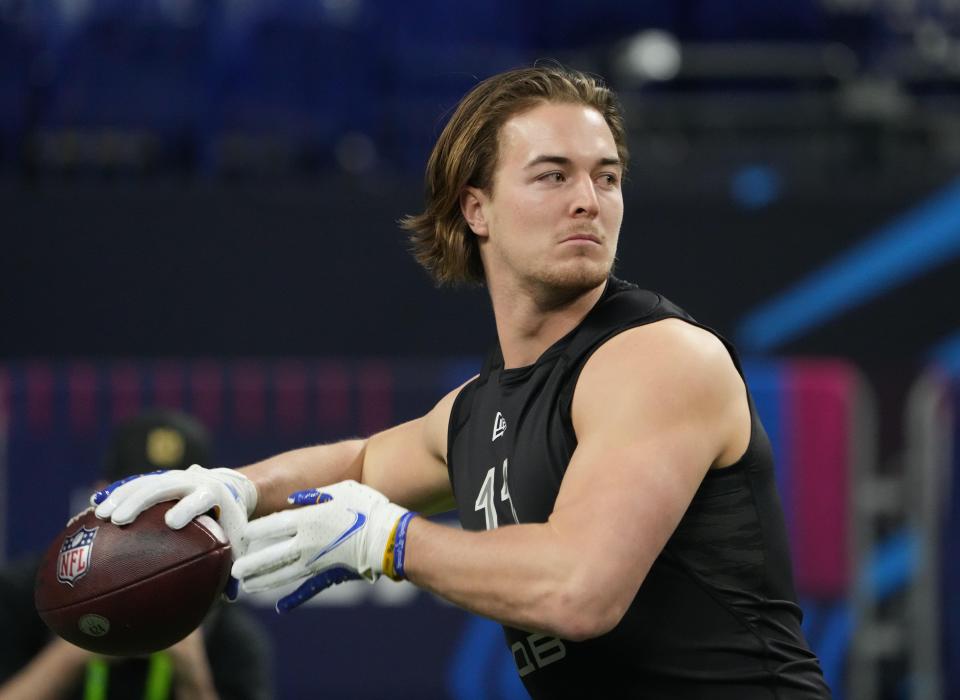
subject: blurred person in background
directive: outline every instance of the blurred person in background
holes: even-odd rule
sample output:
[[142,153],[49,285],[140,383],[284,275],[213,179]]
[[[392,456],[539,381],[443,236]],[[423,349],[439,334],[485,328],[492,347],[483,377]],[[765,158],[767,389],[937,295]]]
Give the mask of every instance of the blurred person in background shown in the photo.
[[[278,600],[278,611],[288,611],[331,585],[352,579],[403,578],[502,624],[520,676],[532,697],[779,698],[829,698],[822,671],[801,630],[782,510],[775,487],[772,451],[742,377],[736,352],[728,342],[659,295],[611,276],[624,208],[621,187],[628,160],[622,117],[614,95],[592,76],[548,65],[498,74],[480,83],[463,99],[439,138],[427,166],[426,212],[405,220],[417,259],[442,283],[485,283],[491,298],[499,341],[478,376],[446,395],[427,415],[370,437],[289,451],[241,470],[200,468],[145,476],[94,494],[98,516],[126,524],[158,500],[181,497],[165,518],[175,529],[214,506],[239,558],[232,570],[246,592],[301,585]],[[446,527],[417,516],[456,508],[464,530]]]
[[[40,556],[34,556],[10,566],[0,572],[0,623],[5,631],[0,642],[0,700],[26,700],[136,698],[189,700],[234,699],[260,700],[272,697],[268,639],[250,614],[235,606],[215,606],[201,627],[170,649],[143,658],[131,659],[95,655],[51,634],[36,612],[33,600],[34,582]],[[197,462],[210,463],[210,440],[204,428],[193,418],[175,411],[155,410],[141,415],[119,426],[112,436],[98,488],[110,482],[146,470],[168,469],[179,470]]]

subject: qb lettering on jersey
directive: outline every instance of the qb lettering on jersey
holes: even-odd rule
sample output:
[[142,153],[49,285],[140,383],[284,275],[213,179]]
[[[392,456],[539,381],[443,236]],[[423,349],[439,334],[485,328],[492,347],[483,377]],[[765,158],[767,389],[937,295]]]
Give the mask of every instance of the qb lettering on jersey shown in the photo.
[[514,660],[521,678],[552,663],[566,658],[566,647],[561,639],[537,633],[529,635],[525,640],[516,642],[512,645],[511,650],[514,656]]
[[505,433],[507,426],[506,422],[501,412],[498,412],[495,417],[492,436],[492,442],[503,435]]

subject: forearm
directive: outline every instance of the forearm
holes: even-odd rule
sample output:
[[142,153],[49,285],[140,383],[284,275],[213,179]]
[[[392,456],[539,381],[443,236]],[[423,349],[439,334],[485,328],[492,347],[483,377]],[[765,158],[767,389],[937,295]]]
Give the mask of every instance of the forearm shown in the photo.
[[621,618],[622,611],[608,610],[602,596],[570,546],[550,523],[515,525],[484,532],[468,532],[435,524],[417,517],[409,525],[405,566],[407,578],[417,585],[435,593],[459,606],[507,625],[569,639],[585,639],[604,632]]
[[208,658],[204,647],[202,633],[197,631],[181,642],[168,650],[173,664],[174,680],[176,691],[176,696],[182,700],[219,700]]
[[20,671],[0,687],[0,700],[55,700],[64,696],[80,679],[90,654],[65,642],[54,641],[49,644]]
[[204,666],[199,668],[193,668],[186,672],[178,671],[176,675],[175,684],[178,698],[182,700],[220,700],[208,667]]
[[313,446],[285,452],[241,469],[242,473],[254,482],[258,492],[256,509],[253,515],[258,517],[288,507],[287,498],[292,492],[302,489],[325,485],[349,479],[360,481],[362,477],[362,469],[365,440],[354,439],[326,445]]

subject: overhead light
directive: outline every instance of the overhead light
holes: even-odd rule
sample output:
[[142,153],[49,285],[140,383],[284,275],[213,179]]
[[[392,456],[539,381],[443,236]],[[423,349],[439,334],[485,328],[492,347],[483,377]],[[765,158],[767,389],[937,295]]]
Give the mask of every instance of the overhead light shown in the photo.
[[624,75],[642,81],[665,81],[673,79],[680,71],[682,60],[680,44],[672,34],[661,30],[648,30],[640,33],[627,41],[619,58],[619,68]]

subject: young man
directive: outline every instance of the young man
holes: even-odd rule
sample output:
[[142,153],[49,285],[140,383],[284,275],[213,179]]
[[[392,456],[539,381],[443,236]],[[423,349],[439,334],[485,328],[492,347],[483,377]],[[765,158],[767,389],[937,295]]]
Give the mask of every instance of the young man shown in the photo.
[[[99,516],[126,523],[159,499],[182,498],[167,518],[173,528],[214,507],[239,552],[233,573],[248,592],[306,581],[277,605],[287,611],[329,585],[351,578],[404,577],[470,610],[502,622],[523,681],[533,697],[601,697],[608,687],[627,697],[824,698],[830,695],[800,630],[781,508],[774,488],[772,454],[729,345],[662,297],[610,277],[624,208],[620,185],[628,158],[622,121],[613,94],[591,77],[554,67],[536,67],[493,76],[467,94],[440,137],[427,166],[426,212],[406,220],[418,259],[442,282],[483,281],[491,294],[499,341],[478,377],[447,395],[425,416],[368,438],[292,451],[238,471],[195,467],[185,473],[152,475],[95,495]],[[463,532],[412,516],[457,507]]]

